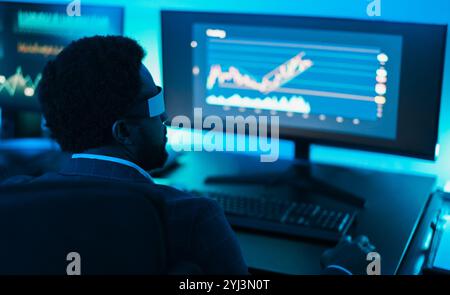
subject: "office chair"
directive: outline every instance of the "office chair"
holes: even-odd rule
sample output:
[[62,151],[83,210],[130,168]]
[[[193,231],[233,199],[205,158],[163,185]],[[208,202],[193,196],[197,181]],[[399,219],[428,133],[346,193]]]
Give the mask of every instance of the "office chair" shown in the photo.
[[[133,275],[170,273],[166,265],[165,242],[161,215],[163,203],[150,195],[145,185],[98,181],[78,182],[48,182],[0,187],[0,275],[66,275],[67,266],[73,261],[65,259],[70,252],[77,252],[80,256],[81,275]],[[196,265],[183,263],[176,269],[175,274],[198,272]]]

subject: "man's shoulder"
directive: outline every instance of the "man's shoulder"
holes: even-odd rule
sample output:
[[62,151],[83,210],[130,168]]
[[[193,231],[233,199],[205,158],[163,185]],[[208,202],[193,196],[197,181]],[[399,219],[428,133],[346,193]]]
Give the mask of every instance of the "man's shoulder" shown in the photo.
[[53,173],[47,173],[40,176],[19,175],[8,178],[4,180],[0,181],[0,186],[15,185],[24,185],[37,182],[43,181],[58,180],[60,179],[57,174],[52,172]]
[[156,192],[164,196],[165,201],[170,204],[171,203],[181,204],[192,205],[203,207],[216,207],[218,206],[217,202],[207,197],[197,196],[185,191],[180,190],[170,186],[155,184],[152,189]]
[[14,176],[3,180],[0,182],[0,186],[12,185],[25,184],[29,183],[33,178],[32,176],[22,175],[17,175],[19,176]]
[[[140,183],[130,182],[129,184],[138,185],[151,194],[153,198],[165,204],[166,206],[172,214],[179,214],[183,212],[187,212],[191,214],[195,214],[199,211],[206,213],[211,213],[216,212],[220,209],[217,203],[213,200],[204,197],[196,196],[184,191],[168,186],[152,183]],[[0,186],[15,185],[25,185],[33,183],[44,182],[72,181],[93,180],[98,180],[100,179],[89,177],[66,177],[57,173],[47,173],[38,177],[22,175],[9,178],[0,182]],[[106,180],[109,182],[112,180]]]
[[220,219],[224,219],[224,215],[223,210],[215,200],[205,197],[193,195],[187,192],[179,190],[175,188],[163,185],[157,185],[152,186],[152,191],[159,195],[166,205],[169,218],[175,218],[179,220],[184,219],[194,221],[198,221],[206,218],[206,219],[215,217]]

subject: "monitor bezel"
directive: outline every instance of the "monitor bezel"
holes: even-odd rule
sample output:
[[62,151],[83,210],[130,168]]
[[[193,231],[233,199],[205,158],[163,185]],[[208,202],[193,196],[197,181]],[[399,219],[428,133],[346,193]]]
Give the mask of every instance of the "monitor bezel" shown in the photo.
[[[375,25],[379,26],[376,32],[382,33],[401,34],[403,38],[412,36],[416,30],[427,30],[440,37],[440,43],[437,50],[440,61],[437,76],[435,107],[432,111],[434,117],[429,127],[431,135],[428,139],[427,148],[415,148],[403,146],[401,142],[361,136],[297,128],[292,128],[280,126],[280,137],[285,139],[292,140],[299,144],[319,144],[329,146],[348,148],[406,156],[429,160],[436,160],[436,147],[438,140],[438,131],[444,69],[447,28],[447,24],[425,24],[411,23],[338,18],[330,18],[288,15],[251,14],[247,13],[231,13],[196,11],[161,10],[161,37],[162,41],[163,81],[166,91],[166,99],[176,95],[177,90],[172,86],[173,76],[167,69],[173,57],[166,58],[174,48],[169,48],[169,36],[172,28],[167,27],[166,23],[171,17],[184,27],[192,27],[193,22],[207,22],[212,19],[217,23],[222,23],[233,24],[254,24],[251,20],[264,21],[264,25],[291,27],[299,27],[293,25],[301,23],[301,28],[331,29],[340,30],[345,27],[347,31],[362,32],[367,32],[366,27]],[[400,86],[401,90],[406,76],[402,67],[402,76]],[[193,92],[188,90],[190,100],[192,101]],[[402,54],[402,65],[405,61],[405,54]],[[171,102],[167,100],[169,112]],[[406,114],[398,113],[399,117]],[[278,20],[285,19],[284,23]],[[180,38],[180,33],[175,37]],[[193,118],[192,114],[187,117]],[[191,21],[186,24],[186,20]]]

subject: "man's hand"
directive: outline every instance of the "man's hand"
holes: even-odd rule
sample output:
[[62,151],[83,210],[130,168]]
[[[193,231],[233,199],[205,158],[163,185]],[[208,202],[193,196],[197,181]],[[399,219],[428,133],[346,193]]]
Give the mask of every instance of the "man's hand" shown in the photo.
[[321,258],[321,265],[325,268],[331,265],[342,267],[349,271],[353,274],[361,275],[365,275],[368,262],[366,259],[367,254],[374,251],[375,247],[370,243],[369,239],[365,236],[359,236],[352,240],[351,236],[345,236],[338,244],[336,247],[325,251]]

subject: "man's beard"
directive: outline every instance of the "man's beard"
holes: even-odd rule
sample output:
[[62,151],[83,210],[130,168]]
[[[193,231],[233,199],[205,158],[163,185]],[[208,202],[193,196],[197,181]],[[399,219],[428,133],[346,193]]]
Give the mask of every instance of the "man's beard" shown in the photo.
[[165,145],[164,147],[160,153],[160,157],[157,158],[160,160],[159,163],[156,163],[157,167],[154,168],[160,168],[164,167],[164,166],[168,159],[168,152],[166,150]]
[[143,152],[141,159],[143,159],[141,166],[144,170],[149,171],[156,169],[162,168],[165,164],[168,158],[168,154],[166,150],[166,146],[165,143],[162,147],[158,147],[158,148],[155,147],[150,150]]

